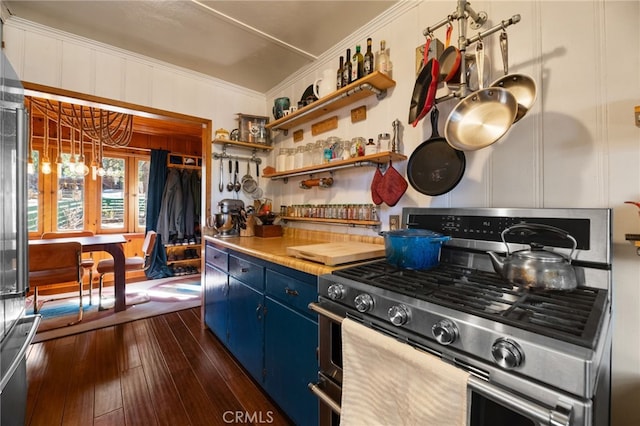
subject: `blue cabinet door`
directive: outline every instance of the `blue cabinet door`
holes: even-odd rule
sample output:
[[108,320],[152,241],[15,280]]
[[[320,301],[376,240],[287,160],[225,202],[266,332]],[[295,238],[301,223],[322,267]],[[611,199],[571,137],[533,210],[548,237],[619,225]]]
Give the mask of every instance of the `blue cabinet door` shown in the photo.
[[224,272],[208,264],[205,264],[205,286],[204,290],[205,308],[205,323],[212,331],[223,343],[227,344],[227,333],[228,311],[227,297],[228,289],[228,275]]
[[318,364],[316,354],[318,330],[317,323],[273,299],[266,296],[265,301],[267,309],[265,320],[265,365],[266,371],[264,385],[265,389],[269,394],[297,425],[318,425],[318,400],[307,387],[308,383],[317,381]]
[[229,312],[228,335],[228,348],[240,362],[258,382],[262,382],[263,358],[264,305],[262,293],[257,291],[233,277],[229,277],[229,285],[228,304]]

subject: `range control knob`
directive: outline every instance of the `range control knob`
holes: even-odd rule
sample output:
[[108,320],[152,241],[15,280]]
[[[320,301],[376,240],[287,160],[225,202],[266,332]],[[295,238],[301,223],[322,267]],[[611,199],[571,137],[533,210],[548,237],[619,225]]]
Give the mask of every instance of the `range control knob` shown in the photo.
[[508,369],[513,369],[521,365],[524,360],[524,353],[518,344],[514,341],[504,338],[500,338],[494,342],[491,351],[493,357],[497,364],[503,368]]
[[432,326],[432,333],[435,338],[440,344],[445,345],[449,345],[453,343],[457,339],[458,335],[458,329],[456,325],[451,321],[447,319],[442,319]]
[[328,287],[327,292],[329,297],[333,300],[339,300],[343,298],[345,294],[345,290],[343,285],[339,284],[332,284]]
[[410,318],[410,313],[409,308],[404,305],[395,305],[388,309],[388,316],[392,324],[396,326],[400,326],[406,324]]
[[355,306],[359,312],[364,313],[369,311],[374,307],[374,302],[373,297],[368,294],[364,293],[356,296],[354,300]]

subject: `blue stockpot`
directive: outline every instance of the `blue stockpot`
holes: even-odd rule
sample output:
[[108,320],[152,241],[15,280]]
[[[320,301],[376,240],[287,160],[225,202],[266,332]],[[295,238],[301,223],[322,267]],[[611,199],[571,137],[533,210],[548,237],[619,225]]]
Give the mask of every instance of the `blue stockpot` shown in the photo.
[[385,239],[385,250],[387,261],[397,267],[411,269],[428,269],[439,265],[440,251],[443,242],[450,240],[452,238],[429,230],[419,229],[401,229],[382,233]]

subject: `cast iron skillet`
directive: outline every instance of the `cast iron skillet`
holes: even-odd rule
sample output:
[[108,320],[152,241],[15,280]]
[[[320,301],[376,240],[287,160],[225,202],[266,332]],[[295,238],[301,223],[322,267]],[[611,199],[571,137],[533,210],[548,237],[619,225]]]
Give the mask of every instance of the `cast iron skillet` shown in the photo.
[[444,194],[452,190],[459,182],[463,176],[466,164],[466,158],[463,152],[453,148],[449,145],[444,137],[440,137],[437,128],[439,112],[435,105],[431,112],[431,119],[432,133],[431,137],[416,148],[409,158],[407,173],[408,181],[414,189],[426,195],[435,196]]

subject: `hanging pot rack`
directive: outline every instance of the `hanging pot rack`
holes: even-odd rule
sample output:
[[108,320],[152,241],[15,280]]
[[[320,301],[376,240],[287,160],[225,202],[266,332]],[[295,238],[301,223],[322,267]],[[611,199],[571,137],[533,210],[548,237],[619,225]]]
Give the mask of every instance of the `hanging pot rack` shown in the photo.
[[514,15],[510,18],[502,21],[498,24],[485,31],[479,33],[472,37],[467,38],[467,25],[476,30],[482,27],[488,19],[488,15],[484,11],[476,12],[466,0],[458,0],[456,10],[445,18],[437,23],[424,29],[423,36],[433,38],[433,33],[438,29],[454,21],[458,22],[458,48],[461,53],[460,69],[463,71],[460,74],[460,86],[458,90],[435,100],[438,103],[455,97],[462,98],[467,96],[469,92],[468,84],[466,76],[466,63],[465,54],[467,47],[499,31],[504,31],[508,27],[519,22],[521,18],[519,14]]

